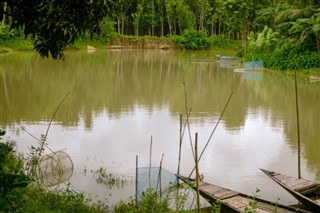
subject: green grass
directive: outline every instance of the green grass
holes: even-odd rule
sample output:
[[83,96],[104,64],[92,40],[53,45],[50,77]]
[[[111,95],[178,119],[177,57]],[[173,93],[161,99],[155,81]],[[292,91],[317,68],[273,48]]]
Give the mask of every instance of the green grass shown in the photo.
[[21,37],[14,37],[9,39],[3,40],[0,43],[0,52],[6,52],[10,50],[16,50],[20,51],[25,50],[33,50],[33,44],[31,40],[29,39],[25,39]]

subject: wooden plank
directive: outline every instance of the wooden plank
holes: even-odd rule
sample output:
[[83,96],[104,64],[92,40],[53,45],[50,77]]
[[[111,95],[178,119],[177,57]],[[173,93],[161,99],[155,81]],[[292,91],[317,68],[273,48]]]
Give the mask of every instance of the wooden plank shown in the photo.
[[284,184],[288,186],[290,188],[298,192],[307,190],[308,193],[310,191],[308,190],[307,189],[320,185],[316,183],[308,180],[303,179],[299,179],[292,177],[280,174],[279,175],[275,175],[274,177]]
[[229,190],[228,191],[222,192],[218,194],[216,194],[216,197],[221,200],[222,199],[224,199],[232,197],[238,194],[239,194],[239,193]]
[[276,174],[272,174],[270,175],[280,181],[284,180],[285,179],[289,177],[286,175],[285,175],[278,173],[274,173]]
[[213,185],[210,186],[212,187],[206,187],[201,190],[209,194],[215,198],[216,199],[224,199],[235,195],[240,193],[224,188]]
[[320,205],[320,199],[316,199],[316,200],[313,201]]
[[293,190],[297,191],[301,191],[309,188],[315,187],[319,184],[317,184],[313,182],[300,179],[300,180],[295,181],[297,182],[290,183],[290,188],[291,186]]
[[[199,187],[204,187],[212,185],[210,184],[205,182],[201,182],[200,180],[199,185]],[[195,183],[195,181],[192,182]]]
[[308,194],[313,193],[314,193],[319,190],[320,185],[319,187],[319,185],[311,187],[306,188],[308,187],[300,189],[299,190],[298,192],[303,195],[307,197],[308,197]]
[[226,189],[214,187],[215,188],[211,187],[213,188],[208,188],[202,191],[208,192],[207,193],[212,195],[215,196],[217,195],[215,194],[218,194],[222,192],[226,191]]
[[[275,209],[276,211],[276,207],[267,203],[264,203],[258,202],[256,208],[258,212],[276,212]],[[279,210],[278,208],[277,210]]]
[[288,177],[280,181],[282,182],[282,183],[287,185],[290,184],[290,183],[295,181],[297,179],[293,177]]
[[[252,202],[254,201],[250,198],[245,197],[237,195],[237,196],[232,197],[224,200],[222,202],[229,205],[236,209],[240,212],[245,212],[245,209],[250,206],[250,202]],[[282,213],[286,213],[295,212],[279,207],[277,207],[268,203],[258,202],[257,203],[256,207],[253,207],[257,213],[268,213],[273,212]]]
[[266,203],[258,202],[257,205],[257,212],[267,212],[271,213],[269,212],[285,213],[294,212],[289,210],[270,204]]
[[238,195],[239,196],[234,196],[230,198],[226,199],[223,200],[223,203],[227,204],[235,208],[236,209],[240,209],[238,210],[243,209],[243,211],[245,207],[248,206],[251,200],[250,198],[245,197]]

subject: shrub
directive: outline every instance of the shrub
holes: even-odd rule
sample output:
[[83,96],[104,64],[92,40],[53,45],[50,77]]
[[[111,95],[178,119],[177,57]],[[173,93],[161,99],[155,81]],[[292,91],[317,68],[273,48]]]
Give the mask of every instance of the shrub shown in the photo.
[[209,40],[205,31],[185,30],[182,35],[183,36],[179,36],[173,37],[174,40],[178,45],[181,49],[192,50],[200,50],[209,49],[210,47],[210,40]]
[[7,25],[0,23],[0,41],[1,43],[5,41],[6,40],[11,39],[11,38],[20,36],[20,34],[18,30],[11,30],[9,25]]
[[30,182],[30,178],[24,174],[22,157],[16,154],[14,149],[15,145],[12,141],[3,142],[1,138],[6,132],[0,129],[0,211],[15,211],[14,204],[12,197],[14,197],[15,189],[20,188],[25,188]]
[[238,47],[239,45],[239,41],[229,39],[220,37],[220,36],[215,35],[213,36],[212,36],[208,38],[210,45],[210,47],[217,48],[223,48]]
[[91,203],[81,194],[69,189],[56,189],[51,191],[31,181],[31,178],[26,175],[24,171],[24,166],[23,157],[15,151],[15,143],[11,141],[4,142],[1,137],[6,133],[0,129],[0,212],[22,212],[26,213],[41,212],[53,212],[58,213],[67,212],[100,213],[105,212],[109,209],[107,206],[101,203]]
[[16,192],[23,195],[23,199],[17,200],[19,208],[19,212],[29,213],[38,212],[51,212],[58,213],[69,212],[98,213],[107,212],[108,207],[102,204],[95,203],[89,205],[89,200],[86,199],[83,194],[75,192],[75,191],[68,188],[66,189],[56,189],[51,191],[43,187],[34,185],[35,186],[28,187],[27,190],[21,190]]
[[115,206],[114,211],[117,213],[125,213],[129,212],[136,213],[157,213],[168,212],[172,212],[169,207],[169,202],[168,198],[159,199],[158,195],[151,190],[147,190],[147,191],[142,193],[142,196],[140,202],[136,206],[134,200],[131,199],[130,201],[126,202],[120,202]]

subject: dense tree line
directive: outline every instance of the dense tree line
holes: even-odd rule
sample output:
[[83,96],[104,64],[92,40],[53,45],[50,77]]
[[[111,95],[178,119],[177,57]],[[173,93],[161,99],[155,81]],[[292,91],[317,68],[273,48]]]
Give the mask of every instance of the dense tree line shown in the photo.
[[137,0],[115,0],[109,5],[110,11],[108,15],[115,23],[118,34],[125,35],[147,35],[156,36],[179,35],[186,29],[205,30],[211,35],[223,35],[235,38],[240,38],[242,34],[252,31],[262,31],[265,25],[273,25],[272,21],[281,17],[285,16],[284,11],[289,13],[293,10],[297,10],[305,8],[319,8],[320,0],[308,0],[304,1],[298,0],[227,0]]
[[[272,49],[273,45],[279,44],[279,40],[275,42],[281,35],[297,42],[301,42],[320,51],[320,0],[196,0],[99,0],[95,1],[85,0],[18,0],[2,0],[0,4],[0,18],[5,25],[10,23],[11,27],[24,29],[24,34],[33,36],[36,50],[46,57],[50,53],[56,57],[61,56],[61,50],[67,45],[71,44],[84,32],[94,33],[105,30],[99,24],[103,20],[113,26],[115,31],[120,35],[130,35],[141,36],[145,35],[156,36],[163,36],[182,35],[186,30],[203,31],[209,36],[216,35],[226,38],[243,40],[244,51],[247,51],[247,38],[251,38],[251,45],[254,49]],[[259,37],[259,41],[252,42]]]

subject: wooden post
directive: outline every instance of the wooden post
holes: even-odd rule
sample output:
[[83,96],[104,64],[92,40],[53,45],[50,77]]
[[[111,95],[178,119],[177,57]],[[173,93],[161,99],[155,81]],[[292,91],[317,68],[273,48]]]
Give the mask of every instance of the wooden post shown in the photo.
[[179,147],[179,153],[178,162],[178,166],[177,175],[180,175],[180,170],[181,154],[182,138],[182,114],[180,114],[180,132]]
[[199,176],[198,159],[198,133],[196,133],[195,136],[195,162],[196,178],[196,186],[197,202],[197,209],[198,213],[200,212],[200,201],[199,184]]
[[138,155],[136,155],[136,173],[135,188],[135,202],[137,206],[138,204]]
[[163,153],[162,156],[160,163],[159,174],[159,186],[160,198],[161,201],[162,197],[162,190],[161,181],[162,181],[161,178],[162,173],[161,175],[162,170],[161,172],[162,168],[162,164],[164,155]]
[[152,155],[152,136],[151,134],[150,148],[150,152],[149,167],[149,188],[151,188],[151,169]]
[[300,180],[301,176],[301,165],[300,160],[301,162],[300,157],[300,134],[299,117],[299,112],[298,95],[297,82],[296,75],[296,71],[294,72],[295,74],[295,86],[296,102],[296,107],[297,123],[297,129],[298,145],[298,177]]

